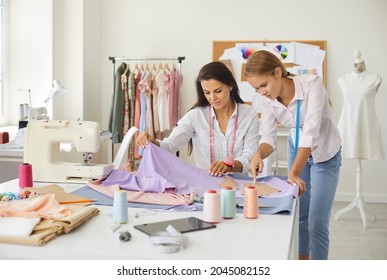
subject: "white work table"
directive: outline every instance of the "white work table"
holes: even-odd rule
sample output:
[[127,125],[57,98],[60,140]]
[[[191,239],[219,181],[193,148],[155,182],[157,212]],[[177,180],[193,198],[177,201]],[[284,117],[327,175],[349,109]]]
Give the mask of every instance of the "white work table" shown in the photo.
[[[258,219],[245,219],[243,214],[239,214],[233,219],[222,220],[214,229],[185,233],[189,240],[188,246],[178,252],[168,254],[159,252],[156,248],[152,246],[147,235],[138,230],[133,228],[133,225],[192,216],[203,218],[203,213],[199,211],[181,212],[158,212],[148,215],[142,215],[145,209],[135,208],[129,208],[129,223],[122,226],[113,234],[109,228],[113,225],[112,219],[107,212],[112,209],[112,206],[98,206],[100,213],[70,233],[59,236],[42,246],[38,247],[0,243],[0,259],[36,259],[40,260],[53,259],[69,260],[80,259],[102,259],[117,260],[128,259],[141,260],[174,259],[189,260],[193,259],[200,260],[208,259],[217,260],[273,260],[296,259],[298,255],[298,207],[295,199],[291,215],[260,215]],[[0,184],[0,192],[7,191],[19,191],[17,179]],[[124,243],[118,239],[121,231],[129,231],[132,236],[130,241]],[[68,192],[73,191],[82,186],[82,184],[58,184]],[[47,183],[37,183],[33,186],[39,186],[47,185]],[[135,218],[135,213],[139,213],[139,217]]]

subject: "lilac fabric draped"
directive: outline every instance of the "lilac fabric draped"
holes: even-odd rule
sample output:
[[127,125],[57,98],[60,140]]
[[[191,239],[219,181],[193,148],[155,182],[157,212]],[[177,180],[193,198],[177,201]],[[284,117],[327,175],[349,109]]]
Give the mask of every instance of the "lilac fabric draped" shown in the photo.
[[[137,172],[129,172],[118,169],[113,170],[111,174],[102,182],[102,186],[109,186],[117,184],[123,189],[131,191],[137,191],[158,193],[167,192],[174,192],[179,195],[194,194],[201,196],[209,189],[218,189],[220,185],[227,177],[217,177],[209,175],[207,169],[202,169],[194,166],[188,163],[171,153],[151,143],[144,149],[144,154]],[[291,194],[296,198],[298,195],[298,187],[294,186],[279,178],[274,177],[270,178],[261,178],[256,181],[263,181],[267,184],[280,190],[269,197],[283,197]],[[251,182],[253,178],[247,177],[242,179],[237,177],[233,178],[238,187],[237,196],[247,182]]]
[[144,154],[137,172],[129,172],[117,169],[113,170],[111,174],[102,183],[103,186],[109,186],[117,183],[123,189],[135,191],[154,192],[163,192],[167,189],[175,189],[176,194],[185,194],[194,193],[201,195],[207,190],[212,188],[217,189],[220,183],[225,179],[221,177],[215,177],[208,174],[208,170],[195,167],[167,151],[151,143],[144,149]]

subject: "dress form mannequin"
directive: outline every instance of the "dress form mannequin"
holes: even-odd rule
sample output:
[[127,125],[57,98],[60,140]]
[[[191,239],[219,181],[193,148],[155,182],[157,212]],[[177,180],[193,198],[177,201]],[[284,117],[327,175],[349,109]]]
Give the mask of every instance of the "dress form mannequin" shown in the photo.
[[[338,125],[343,141],[343,154],[345,158],[356,159],[358,163],[356,179],[356,197],[348,206],[338,211],[335,216],[335,220],[338,220],[341,215],[356,207],[359,209],[363,222],[363,228],[367,229],[367,221],[366,210],[363,204],[362,191],[362,171],[361,160],[384,160],[383,142],[379,125],[375,111],[375,97],[381,83],[381,77],[377,74],[366,71],[365,63],[359,51],[354,50],[354,71],[339,78],[338,83],[344,95],[344,101],[342,113]],[[372,214],[370,219],[374,220]]]

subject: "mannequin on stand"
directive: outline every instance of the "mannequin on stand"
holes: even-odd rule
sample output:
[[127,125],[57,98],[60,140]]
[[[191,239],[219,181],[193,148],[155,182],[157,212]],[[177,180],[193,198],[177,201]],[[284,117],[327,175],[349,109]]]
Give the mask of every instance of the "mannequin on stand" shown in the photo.
[[[361,53],[355,49],[354,54],[354,71],[339,78],[338,83],[343,93],[343,107],[338,126],[342,137],[343,145],[343,157],[351,159],[356,159],[358,163],[356,178],[356,196],[352,202],[346,207],[338,211],[335,216],[335,220],[338,220],[341,215],[356,207],[359,209],[363,224],[363,228],[367,229],[367,219],[365,206],[363,205],[362,190],[362,169],[361,160],[384,160],[384,153],[382,136],[375,108],[375,98],[378,90],[381,84],[381,78],[378,74],[367,71],[364,60],[361,57]],[[374,220],[372,214],[370,219]]]

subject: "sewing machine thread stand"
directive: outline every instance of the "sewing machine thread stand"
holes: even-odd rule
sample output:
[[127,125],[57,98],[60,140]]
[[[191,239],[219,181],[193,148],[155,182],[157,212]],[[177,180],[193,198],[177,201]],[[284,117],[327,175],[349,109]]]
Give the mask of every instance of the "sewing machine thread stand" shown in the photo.
[[[364,229],[367,229],[367,217],[366,212],[368,212],[363,203],[362,190],[362,172],[361,159],[359,159],[358,162],[358,166],[356,170],[357,171],[356,178],[356,195],[352,202],[347,206],[337,212],[335,216],[335,220],[338,220],[341,215],[351,210],[356,207],[357,209],[358,207],[362,220]],[[375,221],[374,215],[370,214],[371,221]]]

